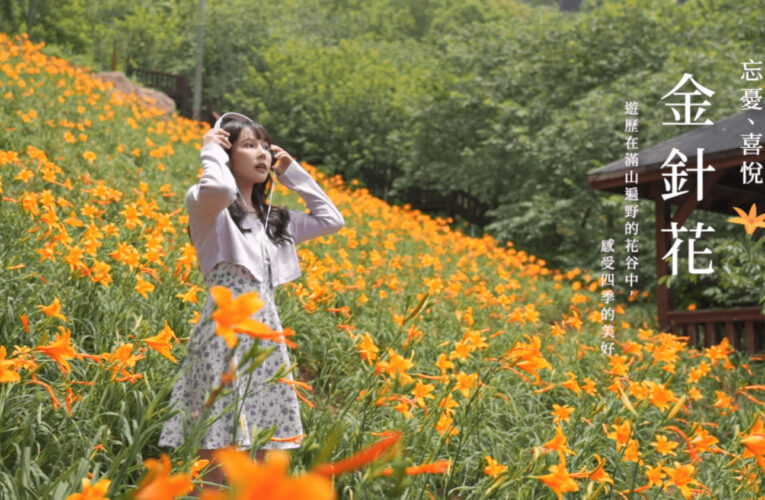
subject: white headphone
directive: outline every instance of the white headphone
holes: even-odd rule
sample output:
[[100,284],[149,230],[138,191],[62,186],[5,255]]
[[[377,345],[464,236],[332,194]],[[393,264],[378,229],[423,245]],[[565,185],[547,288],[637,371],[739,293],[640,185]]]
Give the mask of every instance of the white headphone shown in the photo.
[[[254,122],[255,121],[246,116],[242,114],[234,112],[227,112],[220,116],[216,121],[213,128],[221,128],[221,124],[224,118],[228,116],[244,121]],[[271,174],[272,170],[269,170],[269,175],[272,179],[272,183],[270,187],[270,192],[269,199],[268,208],[265,221],[265,230],[267,230],[269,217],[271,208],[271,204],[273,196],[274,189],[276,181],[276,177]],[[237,187],[237,195],[243,197]]]

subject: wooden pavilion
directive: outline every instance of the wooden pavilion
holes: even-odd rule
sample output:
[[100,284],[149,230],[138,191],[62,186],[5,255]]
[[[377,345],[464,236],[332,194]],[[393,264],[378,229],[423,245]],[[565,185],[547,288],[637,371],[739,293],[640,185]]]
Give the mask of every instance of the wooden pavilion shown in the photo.
[[[762,183],[751,182],[744,184],[741,169],[743,161],[765,163],[765,140],[758,155],[744,154],[744,136],[761,133],[765,128],[765,110],[747,110],[705,126],[696,126],[688,132],[640,151],[638,166],[627,167],[625,157],[588,172],[587,179],[593,189],[625,194],[627,170],[634,170],[638,175],[637,189],[639,198],[655,200],[655,234],[657,277],[669,274],[669,265],[662,258],[670,248],[672,234],[660,230],[669,228],[674,220],[680,228],[694,210],[701,209],[736,216],[733,206],[747,210],[753,204],[757,204],[760,210],[765,209],[765,168],[761,174]],[[725,335],[733,347],[753,353],[765,350],[765,318],[759,306],[708,310],[672,310],[672,294],[663,283],[657,288],[658,322],[661,330],[689,337],[688,341],[691,346],[708,346],[718,344]],[[698,148],[703,148],[703,166],[712,165],[716,171],[703,174],[703,200],[697,201],[696,172],[688,172],[686,184],[681,188],[689,193],[665,201],[661,196],[666,192],[664,181],[668,169],[661,169],[674,147],[687,156],[686,169],[696,167]],[[754,236],[758,237],[762,230],[758,230]]]

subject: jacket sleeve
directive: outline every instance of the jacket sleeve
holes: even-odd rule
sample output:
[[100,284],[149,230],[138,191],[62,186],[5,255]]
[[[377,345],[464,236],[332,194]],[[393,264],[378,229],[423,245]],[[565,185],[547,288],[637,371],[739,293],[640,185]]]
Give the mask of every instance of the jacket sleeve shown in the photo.
[[290,221],[289,230],[294,239],[295,244],[320,236],[330,234],[338,231],[345,225],[343,216],[337,208],[312,177],[294,160],[281,175],[277,177],[279,181],[292,190],[298,193],[305,202],[311,213],[307,213],[299,210],[290,210]]
[[227,165],[229,160],[228,155],[221,145],[215,143],[211,143],[202,147],[200,153],[203,169],[202,175],[198,183],[190,187],[186,194],[186,203],[189,213],[193,212],[199,215],[216,215],[235,201],[237,193],[237,184]]

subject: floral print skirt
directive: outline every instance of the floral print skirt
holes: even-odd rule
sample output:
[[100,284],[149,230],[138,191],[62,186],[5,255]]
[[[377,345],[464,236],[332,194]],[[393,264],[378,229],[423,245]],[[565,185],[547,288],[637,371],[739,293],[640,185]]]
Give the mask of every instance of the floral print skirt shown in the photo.
[[[178,448],[185,440],[184,417],[191,424],[203,413],[206,401],[220,383],[222,375],[234,366],[239,366],[242,357],[255,342],[260,342],[261,348],[276,347],[266,360],[248,374],[236,370],[236,378],[217,395],[207,414],[222,415],[207,428],[200,444],[200,449],[217,449],[232,445],[249,449],[252,445],[250,435],[253,428],[261,429],[276,426],[275,434],[261,449],[298,448],[303,431],[297,397],[293,386],[277,381],[267,382],[283,364],[287,369],[291,366],[286,344],[267,340],[257,340],[245,334],[237,334],[238,343],[231,353],[231,362],[227,361],[228,348],[223,338],[215,334],[215,321],[205,322],[217,307],[209,292],[200,319],[191,333],[188,345],[188,356],[179,367],[181,371],[186,370],[175,385],[171,394],[171,410],[176,408],[182,410],[163,425],[158,445]],[[273,290],[268,283],[257,281],[247,268],[227,262],[219,262],[208,274],[206,278],[208,286],[221,285],[230,288],[234,296],[255,290],[265,305],[251,317],[278,331],[283,330],[274,301]],[[224,413],[224,408],[233,402],[233,408]],[[290,372],[284,378],[294,380]]]

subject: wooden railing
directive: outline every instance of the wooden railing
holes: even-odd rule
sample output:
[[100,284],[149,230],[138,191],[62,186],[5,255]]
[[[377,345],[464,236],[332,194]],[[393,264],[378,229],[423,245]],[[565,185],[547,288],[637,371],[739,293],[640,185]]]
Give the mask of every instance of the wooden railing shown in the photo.
[[160,90],[169,96],[175,101],[179,114],[185,117],[191,117],[192,113],[192,107],[190,90],[186,75],[179,75],[156,71],[137,68],[128,63],[126,73],[128,77],[134,76],[140,80],[146,86]]
[[752,354],[762,352],[765,348],[765,316],[761,312],[761,307],[745,307],[739,308],[708,310],[680,311],[671,311],[667,313],[670,325],[668,330],[676,334],[689,337],[687,345],[701,348],[707,347],[718,344],[722,341],[723,337],[727,337],[731,345],[738,350],[742,349]]

